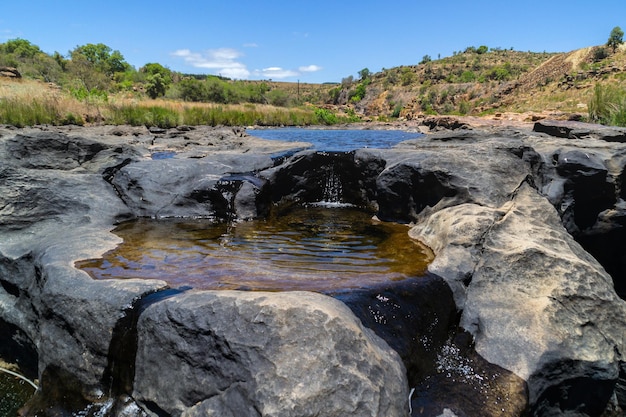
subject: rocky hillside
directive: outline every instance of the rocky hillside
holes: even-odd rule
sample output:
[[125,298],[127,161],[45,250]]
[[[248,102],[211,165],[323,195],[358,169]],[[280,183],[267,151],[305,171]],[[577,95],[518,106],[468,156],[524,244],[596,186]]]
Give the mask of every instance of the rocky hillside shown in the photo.
[[[587,104],[597,83],[623,87],[626,76],[626,50],[623,46],[613,53],[606,47],[598,46],[585,48],[565,53],[541,53],[496,49],[487,50],[471,47],[450,57],[423,62],[418,65],[397,67],[373,74],[370,79],[356,81],[349,85],[342,84],[342,91],[336,95],[335,105],[352,109],[370,118],[398,116],[413,119],[423,114],[439,114],[478,115],[509,111],[521,113],[549,113],[553,116],[580,118],[587,115]],[[360,100],[354,100],[355,93],[364,87],[366,92]]]

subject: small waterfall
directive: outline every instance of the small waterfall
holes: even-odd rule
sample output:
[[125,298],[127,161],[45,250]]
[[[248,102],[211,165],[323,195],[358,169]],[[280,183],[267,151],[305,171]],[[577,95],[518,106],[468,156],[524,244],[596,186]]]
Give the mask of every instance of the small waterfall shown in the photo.
[[323,192],[323,202],[330,203],[341,203],[341,200],[343,192],[343,188],[341,180],[337,174],[334,169],[329,172],[327,176]]
[[334,163],[329,169],[326,174],[323,186],[322,200],[313,204],[317,206],[330,207],[351,207],[354,205],[343,202],[343,185],[340,177],[336,171]]

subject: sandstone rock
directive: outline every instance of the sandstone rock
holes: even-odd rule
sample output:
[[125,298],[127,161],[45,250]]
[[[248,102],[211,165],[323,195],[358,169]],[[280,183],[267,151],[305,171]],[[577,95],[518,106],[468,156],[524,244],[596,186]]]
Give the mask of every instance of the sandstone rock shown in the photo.
[[[475,336],[477,352],[488,361],[511,371],[528,381],[529,399],[533,412],[539,415],[566,412],[584,403],[584,412],[591,416],[604,411],[618,378],[618,363],[615,351],[623,349],[619,329],[625,325],[626,307],[613,291],[611,279],[597,262],[592,258],[565,232],[554,209],[527,184],[519,189],[512,201],[496,209],[475,206],[446,208],[434,215],[426,222],[417,225],[412,231],[412,235],[432,244],[437,256],[431,268],[457,287],[456,299],[463,308],[461,325]],[[558,402],[563,393],[576,400]],[[465,297],[461,283],[467,287]],[[466,217],[460,220],[461,210]]]
[[0,66],[0,76],[11,78],[21,78],[21,73],[16,69],[18,68],[4,66]]
[[306,292],[267,293],[222,291],[191,293],[154,304],[141,315],[138,326],[138,349],[133,397],[155,411],[172,415],[197,416],[204,415],[313,416],[317,415],[332,416],[405,416],[408,409],[408,391],[404,368],[397,354],[369,330],[365,329],[344,304],[327,297]]
[[575,139],[588,138],[594,138],[610,142],[626,142],[626,129],[615,127],[610,127],[594,124],[572,121],[541,120],[535,123],[533,130],[536,132],[545,133],[555,137]]

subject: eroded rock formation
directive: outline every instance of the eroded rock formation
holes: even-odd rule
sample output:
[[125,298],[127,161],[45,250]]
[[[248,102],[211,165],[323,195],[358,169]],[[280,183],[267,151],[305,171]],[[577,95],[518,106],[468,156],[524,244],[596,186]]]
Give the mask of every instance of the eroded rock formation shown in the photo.
[[[623,185],[626,145],[599,139],[599,133],[576,133],[589,126],[557,126],[560,138],[548,135],[547,121],[540,128],[465,130],[432,134],[387,150],[365,149],[343,155],[301,151],[306,145],[260,141],[236,129],[183,128],[156,132],[130,127],[0,130],[0,317],[5,341],[34,353],[42,388],[24,410],[25,415],[60,415],[64,410],[110,416],[175,415],[400,416],[409,414],[409,391],[413,415],[582,415],[619,414],[626,405],[623,362],[626,304],[616,294],[612,282],[623,283],[623,261],[604,263],[612,276],[586,250],[602,261],[604,236],[612,239],[607,249],[622,254]],[[72,266],[75,260],[97,257],[120,242],[110,231],[117,221],[138,217],[205,217],[221,220],[255,218],[299,204],[320,201],[329,178],[343,183],[342,201],[375,210],[380,219],[412,224],[411,235],[427,243],[436,254],[429,278],[421,282],[329,294],[172,290],[159,280],[95,281]]]

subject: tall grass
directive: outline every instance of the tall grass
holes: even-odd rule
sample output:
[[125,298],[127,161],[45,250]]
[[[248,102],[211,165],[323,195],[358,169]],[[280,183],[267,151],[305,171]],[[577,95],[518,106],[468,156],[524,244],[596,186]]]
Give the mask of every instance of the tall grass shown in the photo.
[[589,121],[606,125],[621,126],[626,126],[626,90],[620,88],[615,86],[596,84],[593,94],[588,104]]
[[[50,91],[43,85],[34,86],[27,83],[10,85],[0,84],[0,123],[21,127],[44,124],[58,125],[67,124],[82,124],[92,122],[117,125],[126,124],[138,126],[169,128],[180,125],[241,126],[259,125],[266,126],[302,126],[329,123],[330,111],[324,110],[324,118],[318,109],[307,107],[279,107],[260,104],[218,105],[203,103],[188,103],[164,100],[136,100],[111,97],[106,101],[82,100],[56,90]],[[334,124],[346,120],[339,118],[331,118]]]
[[0,102],[0,120],[3,124],[7,124],[20,127],[42,124],[55,124],[55,121],[59,119],[59,115],[55,106],[49,103],[36,100],[29,102],[24,102],[14,99],[2,99]]

